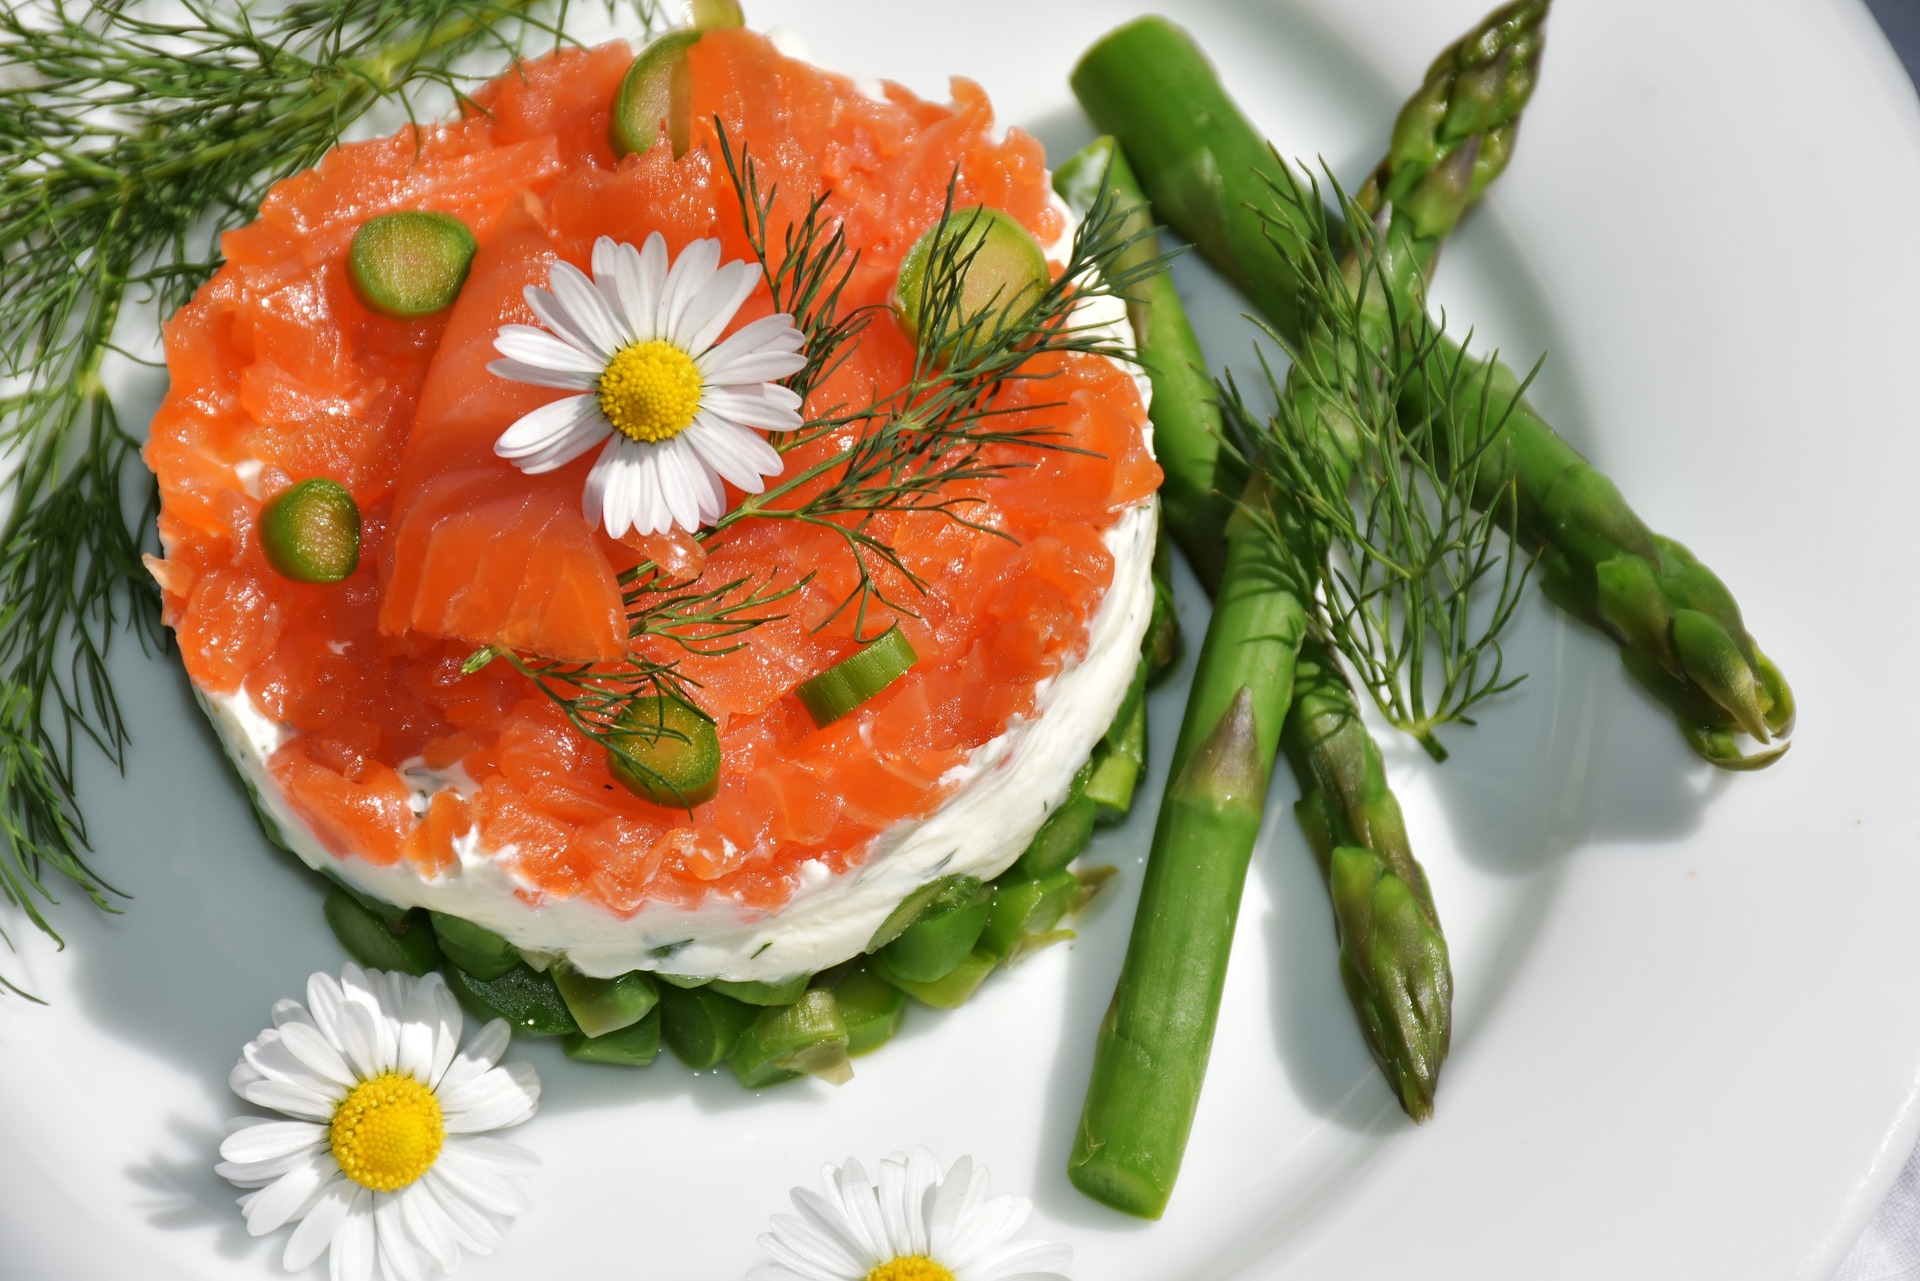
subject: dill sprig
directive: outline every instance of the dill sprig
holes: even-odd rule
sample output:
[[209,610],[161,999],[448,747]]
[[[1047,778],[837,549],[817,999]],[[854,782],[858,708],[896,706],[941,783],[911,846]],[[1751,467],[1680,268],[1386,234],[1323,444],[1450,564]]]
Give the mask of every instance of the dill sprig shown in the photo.
[[110,354],[142,359],[114,345],[124,312],[175,307],[218,265],[217,235],[251,218],[270,183],[316,162],[368,108],[397,102],[412,119],[422,90],[460,95],[470,80],[453,69],[457,58],[490,51],[511,59],[530,30],[558,37],[565,10],[543,0],[304,0],[257,16],[247,5],[187,0],[185,22],[145,19],[130,0],[80,5],[41,0],[0,10],[0,363],[0,456],[8,461],[0,545],[0,895],[58,940],[41,906],[58,901],[52,885],[62,879],[107,911],[113,891],[87,867],[88,833],[74,793],[75,750],[86,741],[123,766],[129,735],[107,671],[107,653],[123,629],[147,647],[161,643],[157,592],[140,564],[158,500],[138,457],[138,442],[119,420],[102,376]]
[[[1269,184],[1280,211],[1268,215],[1284,235],[1314,321],[1301,341],[1291,342],[1262,326],[1293,362],[1281,376],[1261,353],[1261,373],[1279,407],[1264,419],[1251,410],[1230,375],[1221,384],[1222,411],[1240,449],[1316,532],[1306,537],[1268,509],[1252,513],[1269,526],[1295,581],[1320,584],[1309,612],[1315,634],[1344,657],[1388,721],[1413,737],[1438,761],[1447,755],[1435,732],[1447,723],[1473,724],[1472,708],[1525,678],[1507,675],[1499,637],[1517,608],[1532,559],[1516,552],[1517,499],[1512,478],[1485,475],[1505,460],[1493,447],[1539,365],[1511,396],[1495,396],[1483,374],[1492,368],[1443,343],[1444,321],[1399,300],[1424,301],[1416,255],[1368,216],[1328,174],[1331,193],[1345,216],[1345,236],[1329,218],[1320,183],[1287,167]],[[1433,387],[1425,416],[1409,420],[1399,411],[1415,378]],[[1471,501],[1477,492],[1503,494],[1476,513]]]
[[[1075,313],[1093,297],[1125,297],[1162,265],[1157,254],[1129,262],[1127,251],[1141,239],[1110,192],[1102,192],[1077,227],[1064,271],[1043,289],[1003,313],[995,304],[963,306],[962,289],[980,240],[943,231],[927,266],[914,364],[905,383],[857,404],[819,407],[779,444],[786,455],[821,439],[846,437],[843,447],[785,474],[764,492],[750,496],[693,537],[711,549],[745,521],[785,521],[830,531],[853,561],[856,584],[815,627],[822,628],[852,609],[856,641],[872,639],[867,620],[875,607],[912,615],[911,596],[928,586],[901,558],[874,520],[883,513],[945,519],[1000,537],[1009,536],[971,517],[986,500],[968,487],[1032,464],[1020,451],[1073,450],[1057,426],[1010,424],[1010,413],[1043,414],[1067,403],[1041,400],[1011,410],[998,403],[1007,388],[1052,378],[1034,360],[1044,354],[1081,353],[1131,360],[1130,349]],[[881,307],[842,309],[843,294],[858,257],[818,192],[776,238],[772,231],[777,186],[762,186],[747,147],[736,152],[721,126],[717,128],[721,157],[736,194],[743,226],[774,299],[806,337],[807,366],[784,382],[806,399],[843,363]],[[738,581],[702,590],[649,560],[623,575],[630,639],[659,638],[695,653],[729,652],[749,643],[754,626],[785,616],[764,611],[810,583],[812,572],[774,570],[764,582]],[[658,693],[669,693],[698,707],[697,686],[678,670],[678,660],[637,649],[621,663],[583,666],[485,648],[467,662],[471,671],[502,654],[561,706],[576,730],[634,764],[613,732],[627,706]],[[955,183],[950,181],[939,225],[967,215],[954,209]]]

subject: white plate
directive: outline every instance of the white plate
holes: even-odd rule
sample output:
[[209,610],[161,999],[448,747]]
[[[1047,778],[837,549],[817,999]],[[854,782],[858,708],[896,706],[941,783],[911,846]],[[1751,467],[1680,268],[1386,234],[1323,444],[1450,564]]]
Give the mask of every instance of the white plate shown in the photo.
[[[1623,677],[1609,645],[1533,603],[1515,645],[1534,677],[1435,769],[1397,749],[1390,765],[1448,925],[1458,980],[1457,1033],[1435,1123],[1414,1131],[1369,1066],[1337,987],[1327,911],[1281,784],[1247,897],[1211,1074],[1180,1187],[1164,1222],[1136,1224],[1078,1197],[1061,1173],[1097,1023],[1118,966],[1151,813],[1099,841],[1123,887],[1073,947],[1038,957],[951,1018],[924,1012],[846,1088],[788,1087],[757,1097],[668,1063],[635,1075],[567,1063],[548,1046],[524,1046],[547,1082],[543,1113],[518,1135],[548,1163],[505,1252],[464,1266],[462,1277],[740,1277],[757,1258],[754,1236],[821,1162],[928,1144],[947,1157],[969,1151],[1038,1204],[1032,1230],[1073,1244],[1081,1279],[1428,1278],[1821,1277],[1838,1259],[1911,1147],[1920,1052],[1920,861],[1903,734],[1920,712],[1912,691],[1915,417],[1906,385],[1920,342],[1910,290],[1920,283],[1920,113],[1885,41],[1853,0],[1565,3],[1514,167],[1446,255],[1440,297],[1523,363],[1554,349],[1536,401],[1666,531],[1694,546],[1736,589],[1755,632],[1794,682],[1803,710],[1799,742],[1784,764],[1759,776],[1718,775],[1690,759],[1666,718]],[[127,654],[120,665],[138,744],[124,782],[97,768],[85,780],[105,871],[135,898],[124,918],[63,913],[73,947],[60,956],[31,938],[11,967],[52,1003],[0,1005],[0,1273],[24,1279],[277,1276],[279,1240],[251,1241],[211,1165],[236,1050],[312,969],[339,966],[309,879],[262,845],[174,666]],[[1482,0],[1181,6],[1250,115],[1286,147],[1361,176],[1430,55],[1478,15]],[[940,95],[948,72],[971,74],[1057,157],[1089,135],[1064,83],[1073,56],[1131,6],[991,4],[761,3],[752,16],[796,30],[826,62]],[[1195,263],[1180,269],[1217,359],[1245,353],[1236,302]],[[1163,769],[1182,697],[1178,682],[1153,696],[1155,757]],[[1197,641],[1204,610],[1188,592],[1185,629]]]

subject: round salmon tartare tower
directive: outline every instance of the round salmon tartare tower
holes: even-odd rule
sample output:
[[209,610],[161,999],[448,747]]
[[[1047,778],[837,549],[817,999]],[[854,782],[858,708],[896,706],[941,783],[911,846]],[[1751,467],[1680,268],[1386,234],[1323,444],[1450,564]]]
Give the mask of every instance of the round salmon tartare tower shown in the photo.
[[[1051,191],[1039,143],[996,122],[980,87],[956,78],[949,105],[819,70],[744,28],[678,36],[674,107],[653,137],[622,145],[620,106],[633,92],[636,52],[625,44],[556,50],[489,83],[457,122],[344,145],[272,189],[255,222],[223,238],[225,265],[164,328],[170,387],[144,455],[160,481],[162,557],[151,561],[187,671],[271,833],[363,903],[433,922],[450,961],[500,939],[523,965],[599,981],[648,970],[676,981],[778,989],[872,952],[932,909],[989,912],[990,891],[1070,798],[1140,684],[1142,640],[1153,612],[1156,468],[1141,384],[1110,352],[1126,346],[1120,300],[1093,294],[1074,220]],[[975,210],[1040,248],[1059,314],[1007,339],[1009,301],[956,339],[903,305],[903,265],[960,218]],[[448,305],[413,309],[370,294],[363,228],[393,213],[436,214],[469,234]],[[283,528],[318,481],[352,517],[358,552],[328,574],[290,562]],[[692,717],[667,746],[718,745],[708,772],[688,783],[646,765],[659,741],[633,729],[663,708]],[[801,266],[817,268],[826,287],[803,291]],[[951,284],[970,257],[946,251]]]

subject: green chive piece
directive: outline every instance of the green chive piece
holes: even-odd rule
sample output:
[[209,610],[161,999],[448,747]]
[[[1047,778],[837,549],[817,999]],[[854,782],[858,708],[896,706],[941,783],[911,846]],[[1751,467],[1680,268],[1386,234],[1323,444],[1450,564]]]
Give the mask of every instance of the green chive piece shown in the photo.
[[441,952],[447,960],[473,977],[483,980],[497,979],[522,962],[518,950],[504,938],[490,930],[459,918],[438,912],[429,912],[430,918]]
[[568,1057],[581,1061],[628,1067],[647,1067],[654,1061],[660,1050],[662,1019],[657,1008],[640,1020],[624,1029],[589,1038],[584,1032],[568,1033],[563,1042],[563,1050]]
[[448,986],[463,1005],[480,1018],[505,1020],[515,1032],[541,1036],[563,1036],[580,1030],[551,976],[522,963],[495,980],[480,980],[455,967],[444,971]]
[[664,125],[675,159],[684,155],[690,146],[691,90],[687,53],[703,34],[697,29],[670,32],[653,41],[635,58],[614,96],[610,126],[610,141],[617,156],[645,154],[658,140]]
[[283,491],[264,503],[258,520],[262,549],[271,567],[284,577],[297,582],[322,584],[338,582],[352,575],[359,563],[361,516],[353,497],[346,489],[328,478],[310,478]]
[[601,1037],[631,1026],[647,1016],[656,1006],[659,997],[652,977],[643,971],[634,971],[610,978],[595,978],[581,973],[567,963],[551,966],[550,974],[568,1009],[583,1034],[589,1038]]
[[805,1074],[840,1085],[853,1076],[848,1053],[848,1031],[833,991],[823,988],[807,990],[800,1000],[789,1006],[765,1008],[740,1037],[728,1061],[743,1085],[757,1089]]
[[424,928],[417,918],[392,924],[371,910],[355,895],[343,889],[329,891],[322,911],[340,943],[354,960],[370,968],[401,971],[417,976],[426,974],[436,966],[440,958],[431,930]]
[[691,0],[690,11],[691,25],[697,30],[745,27],[744,11],[738,0]]
[[431,315],[451,306],[465,282],[478,247],[472,231],[458,217],[440,212],[400,211],[371,217],[357,231],[349,248],[348,273],[357,295],[371,310],[404,321]]
[[755,1006],[778,1006],[791,1004],[802,996],[808,988],[812,975],[802,974],[779,982],[715,980],[710,984],[711,990]]
[[635,700],[622,711],[608,740],[607,764],[614,777],[631,791],[663,805],[687,809],[712,799],[717,790],[721,751],[715,724],[694,706],[672,695],[652,695]]
[[961,964],[973,949],[986,925],[991,905],[991,893],[983,887],[972,901],[954,905],[917,920],[878,953],[894,975],[917,982],[933,982],[943,978]]
[[881,636],[797,687],[796,694],[817,725],[823,727],[837,720],[878,694],[907,672],[917,660],[917,654],[909,640],[896,624]]
[[847,973],[834,988],[835,997],[847,1029],[848,1038],[847,1051],[850,1056],[857,1057],[871,1052],[893,1038],[904,1018],[907,1000],[904,993],[875,976],[870,969],[863,966]]
[[1111,736],[1096,749],[1084,794],[1094,804],[1096,824],[1106,825],[1122,822],[1129,815],[1138,780],[1145,766],[1147,743],[1147,721],[1145,704],[1143,700],[1123,711],[1124,721],[1116,721],[1117,738]]
[[904,329],[916,342],[929,327],[932,349],[945,355],[984,348],[1036,301],[1051,279],[1043,249],[1023,225],[1007,213],[980,205],[956,209],[921,235],[903,259],[897,277],[894,304]]
[[728,1058],[743,1033],[758,1017],[760,1009],[704,987],[685,989],[668,985],[659,990],[663,1039],[670,1050],[688,1067],[696,1070],[714,1067]]

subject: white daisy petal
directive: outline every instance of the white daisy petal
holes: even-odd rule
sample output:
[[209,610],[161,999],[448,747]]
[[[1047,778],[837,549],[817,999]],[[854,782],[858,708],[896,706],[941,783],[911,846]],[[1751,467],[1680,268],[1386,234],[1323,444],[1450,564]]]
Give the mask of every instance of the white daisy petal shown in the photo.
[[253,1163],[273,1160],[324,1144],[328,1129],[320,1124],[295,1121],[274,1121],[261,1118],[244,1118],[250,1123],[231,1134],[220,1144],[219,1153],[223,1160],[232,1163]]
[[914,1234],[911,1243],[913,1253],[924,1255],[931,1249],[928,1219],[930,1197],[940,1180],[940,1166],[930,1150],[923,1146],[915,1149],[907,1159],[907,1186],[904,1193],[909,1210]]
[[764,478],[779,475],[785,464],[779,453],[766,439],[755,432],[703,413],[683,437],[715,473],[727,482],[749,493],[759,493],[764,489]]
[[1071,1266],[1073,1253],[1068,1246],[1050,1242],[1029,1241],[1008,1243],[969,1265],[969,1281],[1019,1281],[1023,1278],[1048,1275]]
[[737,261],[720,266],[705,286],[689,303],[676,334],[677,345],[689,353],[702,353],[709,349],[741,306],[753,292],[762,277],[761,269],[755,264]]
[[454,1226],[424,1181],[417,1181],[395,1194],[406,1229],[427,1256],[443,1271],[451,1271],[459,1262],[460,1250]]
[[907,1195],[907,1170],[905,1162],[887,1158],[880,1163],[878,1171],[878,1205],[885,1230],[888,1250],[895,1256],[908,1256],[925,1251],[916,1249],[914,1223],[921,1217],[912,1211]]
[[506,1176],[485,1162],[470,1158],[460,1145],[449,1145],[444,1149],[434,1168],[448,1186],[470,1203],[488,1212],[505,1215],[520,1215],[530,1208],[530,1200],[520,1181]]
[[567,372],[550,370],[511,359],[497,359],[487,363],[488,372],[503,379],[528,385],[580,393],[588,393],[596,391],[603,368],[596,364],[592,373]]
[[748,323],[717,345],[701,352],[695,361],[704,377],[716,383],[733,381],[746,382],[748,378],[729,378],[728,371],[735,362],[761,354],[791,356],[797,353],[804,340],[792,323],[792,317],[785,313],[777,313]]
[[337,1174],[337,1167],[329,1155],[315,1151],[275,1181],[253,1195],[246,1206],[246,1224],[250,1235],[259,1236],[275,1230],[296,1217],[298,1212]]
[[344,1088],[350,1087],[356,1080],[345,1059],[316,1027],[302,1022],[289,1022],[278,1029],[281,1044],[305,1067],[321,1078]]
[[284,998],[276,1002],[272,1010],[272,1020],[276,1028],[284,1026],[290,1022],[299,1022],[311,1026],[317,1026],[305,1006],[298,1001],[290,998]]
[[[610,437],[590,470],[583,487],[583,511],[588,523],[605,527],[610,536],[617,538],[621,534],[615,532],[615,522],[608,508],[609,491],[621,473],[621,463],[625,447],[630,443],[616,433]],[[620,532],[624,533],[628,522],[623,504],[620,516]]]
[[[762,385],[751,392],[731,388],[712,388],[702,395],[702,409],[743,426],[775,431],[795,430],[802,425],[796,397],[793,404],[785,403],[792,393],[787,389],[771,385]],[[778,396],[779,392],[787,392],[787,397]]]
[[[238,1201],[250,1234],[260,1235],[294,1223],[283,1257],[290,1270],[306,1269],[324,1252],[335,1281],[428,1281],[429,1272],[457,1265],[463,1250],[484,1254],[501,1244],[503,1224],[529,1207],[526,1185],[538,1157],[483,1132],[528,1119],[537,1107],[540,1083],[529,1065],[495,1065],[509,1041],[507,1024],[494,1019],[462,1051],[463,1016],[439,974],[419,978],[395,971],[365,971],[349,964],[339,979],[318,975],[308,984],[312,1011],[284,1002],[274,1008],[278,1024],[249,1043],[233,1076],[247,1099],[299,1119],[240,1118],[228,1125],[216,1171],[247,1191]],[[396,1190],[375,1192],[344,1173],[329,1123],[346,1098],[388,1072],[402,1075],[433,1092],[447,1139],[424,1169],[382,1168],[393,1156],[347,1130],[336,1141],[360,1148],[348,1165],[360,1176],[398,1182]]]
[[496,1220],[469,1202],[449,1185],[440,1171],[431,1169],[418,1185],[428,1192],[447,1219],[456,1241],[462,1248],[477,1255],[489,1254],[505,1240]]
[[681,335],[682,321],[697,296],[712,280],[719,262],[720,247],[717,239],[701,239],[689,244],[670,268],[657,311],[656,336],[687,350]]
[[371,1281],[376,1258],[375,1227],[372,1215],[372,1194],[367,1188],[357,1188],[348,1213],[335,1232],[329,1256],[329,1273],[331,1281]]
[[569,263],[556,261],[548,286],[556,302],[565,307],[576,332],[586,337],[592,345],[589,350],[607,360],[632,341],[629,327],[587,275]]
[[511,461],[525,474],[538,474],[557,469],[585,453],[607,437],[610,430],[593,395],[581,395],[553,401],[521,416],[494,444],[494,453]]
[[289,1082],[277,1080],[260,1080],[249,1085],[238,1093],[250,1103],[311,1121],[329,1121],[335,1110],[336,1100]]
[[350,1210],[356,1192],[360,1190],[344,1176],[336,1178],[324,1188],[321,1197],[302,1219],[289,1237],[282,1260],[284,1268],[290,1272],[303,1271],[326,1251]]
[[798,372],[806,367],[808,357],[798,352],[763,351],[741,355],[729,362],[724,369],[709,371],[701,370],[711,383],[717,385],[741,385],[781,378]]
[[604,367],[601,361],[539,327],[521,324],[511,324],[502,327],[495,339],[494,346],[499,355],[518,364],[554,373],[579,374],[597,380]]
[[[827,1230],[809,1221],[784,1215],[775,1215],[772,1220],[774,1232],[760,1237],[761,1243],[775,1259],[796,1270],[817,1269],[824,1275],[836,1278],[850,1275],[863,1276],[874,1264],[872,1257],[838,1229]],[[843,1220],[836,1214],[834,1221],[837,1225]]]
[[464,1082],[474,1079],[492,1068],[509,1044],[511,1032],[509,1025],[503,1019],[495,1019],[482,1026],[465,1048],[459,1051],[433,1084],[442,1095],[457,1090]]
[[702,500],[706,487],[701,477],[704,470],[698,454],[684,435],[665,442],[655,452],[655,472],[658,477],[663,498],[675,524],[684,530],[691,531],[700,528]]
[[447,1134],[474,1134],[518,1124],[532,1115],[537,1106],[539,1089],[537,1077],[529,1064],[517,1063],[492,1070],[453,1091],[445,1091],[440,1096]]
[[397,1198],[390,1194],[376,1193],[373,1198],[373,1216],[378,1260],[383,1281],[425,1281],[426,1271],[423,1260],[412,1239]]
[[669,272],[669,255],[664,237],[658,231],[649,235],[642,248],[636,251],[629,245],[625,247],[618,268],[617,286],[625,316],[634,329],[638,340],[645,341],[659,337],[658,320],[659,306]]

